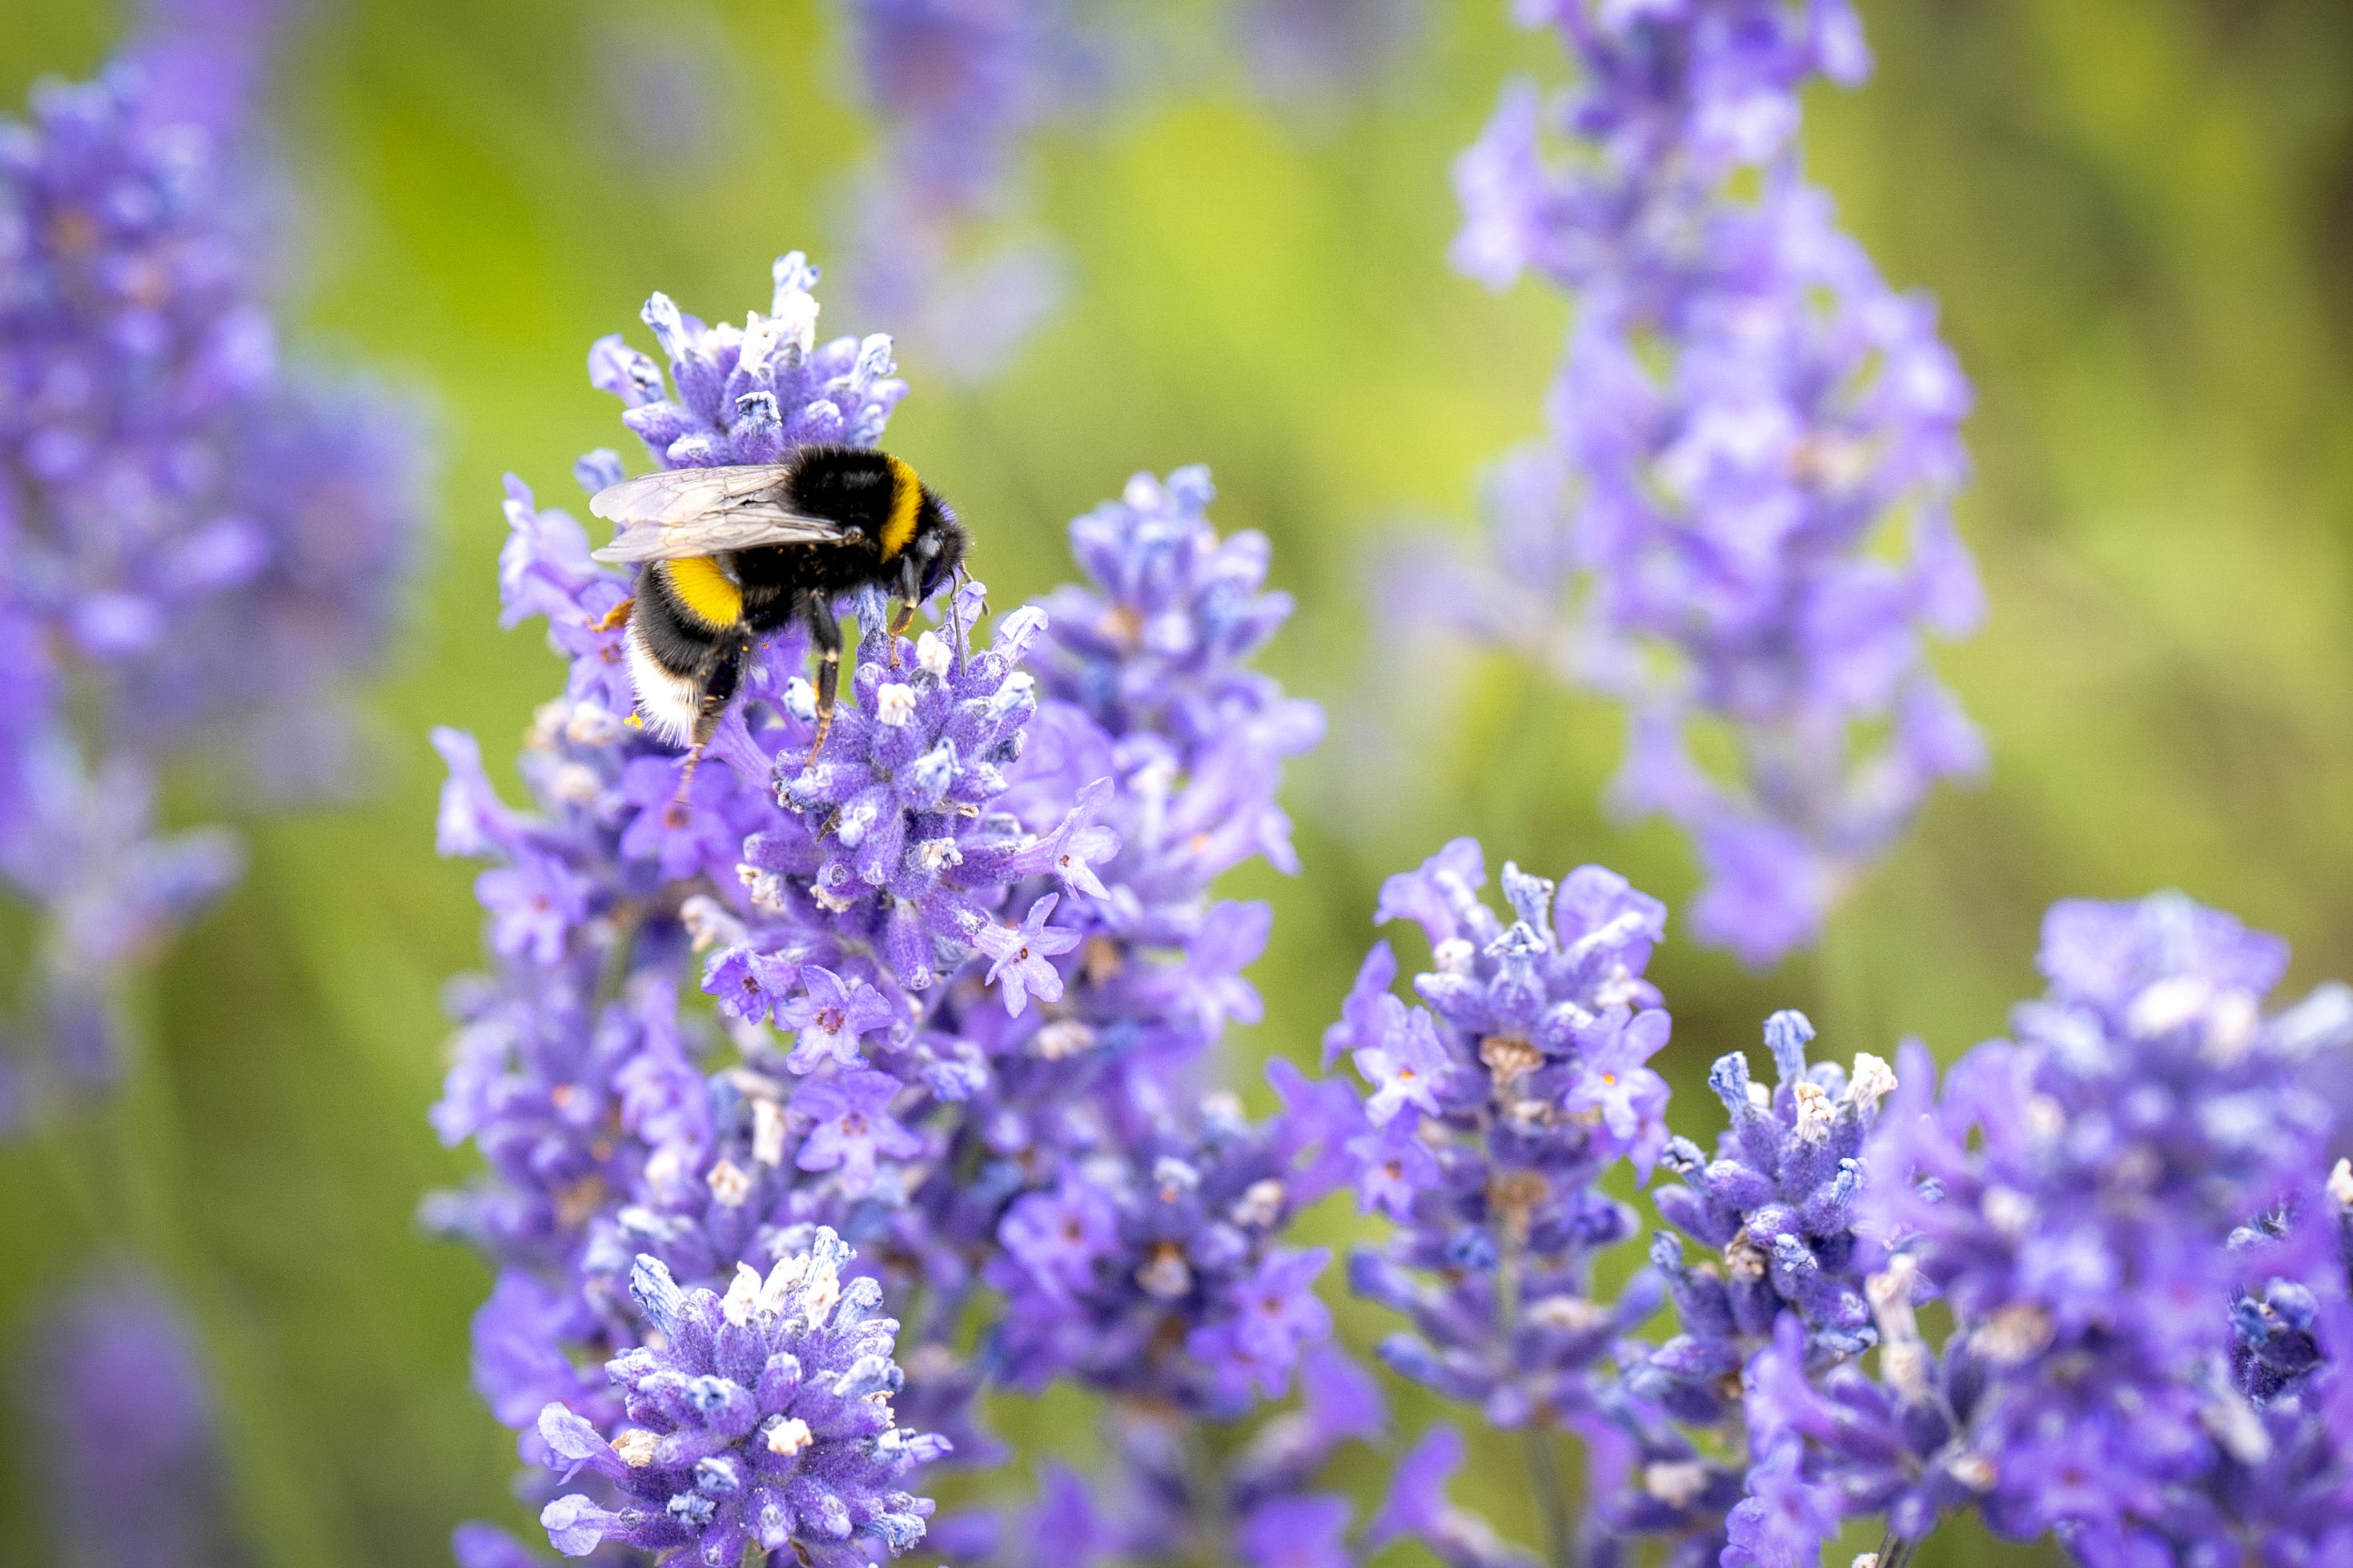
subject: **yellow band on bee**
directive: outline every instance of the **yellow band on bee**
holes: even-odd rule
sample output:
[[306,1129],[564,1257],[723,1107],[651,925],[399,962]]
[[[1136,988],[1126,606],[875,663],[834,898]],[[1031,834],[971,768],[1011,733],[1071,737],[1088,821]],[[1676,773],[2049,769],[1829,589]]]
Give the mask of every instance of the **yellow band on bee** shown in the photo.
[[921,499],[921,483],[912,468],[898,458],[885,455],[893,483],[892,509],[881,533],[881,554],[884,561],[894,560],[913,537]]
[[714,559],[708,557],[689,557],[665,563],[670,584],[687,610],[710,627],[723,628],[734,626],[742,618],[743,598],[740,589],[723,574]]

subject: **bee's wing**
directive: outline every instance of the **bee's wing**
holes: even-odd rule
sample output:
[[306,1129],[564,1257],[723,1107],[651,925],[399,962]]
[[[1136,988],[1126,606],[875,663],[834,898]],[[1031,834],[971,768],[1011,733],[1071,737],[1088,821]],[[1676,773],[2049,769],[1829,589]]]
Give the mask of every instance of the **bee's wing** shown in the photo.
[[780,464],[660,470],[607,487],[590,500],[591,512],[619,526],[614,542],[593,553],[596,560],[611,563],[686,558],[773,544],[833,542],[846,537],[839,524],[790,511],[778,500],[790,468]]

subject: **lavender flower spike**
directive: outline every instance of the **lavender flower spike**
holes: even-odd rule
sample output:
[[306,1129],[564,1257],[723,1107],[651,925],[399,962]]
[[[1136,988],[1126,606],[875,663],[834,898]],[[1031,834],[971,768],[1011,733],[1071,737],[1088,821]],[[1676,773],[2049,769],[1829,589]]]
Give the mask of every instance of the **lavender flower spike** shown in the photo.
[[977,381],[996,373],[1062,300],[1068,267],[1058,244],[1030,234],[989,235],[1006,220],[1026,217],[1027,141],[1037,130],[1082,100],[1096,65],[1068,0],[852,0],[844,7],[864,98],[882,126],[881,147],[846,195],[860,310],[895,321],[913,350],[954,381]]
[[[138,43],[169,79],[119,65],[91,83],[43,82],[34,89],[30,123],[0,125],[0,883],[35,912],[37,1035],[49,1047],[30,1093],[42,1100],[111,1076],[114,994],[154,948],[237,876],[237,845],[218,829],[164,836],[148,813],[164,768],[205,742],[248,763],[264,800],[312,792],[343,774],[343,689],[374,666],[396,620],[424,510],[416,419],[370,387],[281,366],[252,247],[229,215],[251,194],[222,174],[217,140],[246,108],[239,71],[195,68],[169,36],[195,25],[170,5],[163,32]],[[211,34],[221,58],[261,47],[273,8],[255,4]]]
[[213,1403],[190,1327],[178,1309],[146,1279],[132,1277],[89,1284],[55,1306],[30,1373],[37,1456],[51,1537],[61,1562],[152,1564],[153,1568],[206,1568],[241,1560],[232,1533],[226,1470]]
[[[1494,287],[1530,270],[1577,297],[1577,317],[1548,406],[1551,434],[1539,449],[1516,456],[1493,492],[1488,563],[1451,576],[1452,617],[1473,636],[1518,643],[1567,677],[1626,702],[1633,738],[1613,793],[1625,808],[1668,815],[1692,834],[1706,880],[1691,910],[1694,932],[1760,967],[1810,942],[1848,886],[1900,836],[1936,781],[1978,771],[1981,743],[1926,662],[1926,639],[1968,633],[1981,615],[1975,576],[1948,515],[1968,468],[1957,430],[1970,396],[1926,301],[1892,291],[1798,170],[1799,90],[1817,75],[1852,84],[1868,68],[1857,22],[1846,1],[1707,0],[1617,7],[1553,0],[1522,10],[1554,26],[1580,71],[1574,89],[1552,102],[1519,83],[1455,173],[1466,216],[1455,264]],[[1728,776],[1701,767],[1688,743],[1700,729],[1728,731],[1738,761]],[[1572,150],[1556,163],[1547,132]]]
[[870,1539],[896,1555],[918,1542],[934,1505],[899,1487],[913,1468],[945,1455],[945,1441],[893,1426],[891,1400],[904,1380],[892,1355],[898,1322],[878,1314],[882,1290],[871,1278],[841,1278],[853,1252],[830,1228],[818,1228],[805,1248],[786,1254],[765,1278],[744,1265],[725,1295],[679,1287],[659,1259],[640,1257],[630,1279],[630,1294],[659,1341],[614,1358],[606,1371],[623,1394],[626,1422],[608,1434],[558,1403],[542,1411],[538,1429],[555,1468],[569,1480],[586,1471],[600,1479],[606,1500],[567,1492],[542,1510],[552,1544],[568,1556],[586,1556],[607,1540],[659,1551],[683,1550],[703,1563],[735,1564],[750,1548],[825,1568],[867,1563]]
[[[1335,1088],[1276,1075],[1285,1111],[1253,1127],[1229,1095],[1198,1093],[1198,1063],[1230,1021],[1261,1012],[1244,973],[1267,941],[1266,908],[1215,897],[1216,878],[1257,855],[1287,866],[1287,822],[1274,803],[1284,759],[1314,741],[1321,716],[1247,667],[1290,606],[1264,589],[1264,542],[1210,526],[1207,474],[1183,469],[1072,526],[1092,586],[998,616],[984,637],[985,590],[966,583],[939,626],[886,652],[881,617],[868,617],[830,744],[815,766],[806,636],[788,630],[759,646],[705,764],[681,794],[681,758],[623,720],[631,698],[613,612],[631,581],[592,560],[586,531],[511,479],[500,584],[509,623],[540,616],[571,667],[563,694],[538,712],[521,766],[530,806],[500,801],[470,738],[443,731],[442,850],[491,861],[476,884],[497,973],[452,988],[460,1028],[436,1129],[485,1156],[486,1180],[427,1203],[429,1223],[483,1249],[500,1274],[474,1324],[475,1383],[534,1466],[590,1486],[536,1497],[565,1551],[612,1541],[721,1555],[784,1537],[818,1556],[907,1541],[896,1448],[995,1463],[977,1403],[988,1385],[1080,1379],[1120,1400],[1139,1488],[1185,1472],[1169,1412],[1240,1418],[1312,1364],[1329,1325],[1311,1284],[1324,1255],[1279,1245],[1289,1217],[1335,1180]],[[659,462],[685,467],[784,456],[806,441],[876,440],[900,395],[886,337],[817,342],[813,269],[796,253],[777,263],[774,303],[740,328],[703,326],[657,295],[645,313],[668,367],[611,338],[588,367]],[[831,1458],[778,1470],[747,1435],[797,1418],[830,1440],[807,1382],[769,1387],[770,1339],[672,1326],[720,1312],[742,1268],[790,1270],[821,1231],[856,1243],[869,1280],[841,1286],[913,1305],[896,1408],[938,1442],[872,1433],[874,1470]],[[1333,1507],[1300,1493],[1330,1436],[1187,1508],[1150,1511],[1152,1540],[1211,1517],[1262,1543],[1286,1516],[1335,1528]],[[463,1538],[482,1568],[511,1563],[510,1544],[480,1529]],[[591,493],[620,473],[614,453],[592,452],[575,471]],[[747,1500],[764,1485],[781,1498],[776,1522]],[[680,1000],[698,978],[718,1017]]]
[[[1665,909],[1601,867],[1581,867],[1558,886],[1506,864],[1502,876],[1508,921],[1479,898],[1487,875],[1479,844],[1462,838],[1383,885],[1376,918],[1416,920],[1431,942],[1434,969],[1412,983],[1426,1007],[1409,1009],[1388,990],[1397,968],[1387,944],[1376,947],[1324,1047],[1328,1060],[1346,1050],[1373,1089],[1336,1134],[1364,1208],[1380,1208],[1400,1222],[1383,1247],[1359,1248],[1348,1260],[1351,1290],[1405,1316],[1411,1327],[1382,1341],[1378,1352],[1391,1370],[1479,1413],[1491,1426],[1524,1429],[1539,1484],[1558,1482],[1547,1452],[1556,1432],[1610,1442],[1627,1399],[1617,1367],[1636,1352],[1620,1343],[1661,1302],[1657,1279],[1643,1275],[1613,1300],[1599,1292],[1595,1258],[1636,1233],[1636,1215],[1599,1185],[1622,1162],[1645,1176],[1666,1146],[1666,1084],[1645,1064],[1667,1041],[1672,1025],[1643,970],[1664,929]],[[1526,1561],[1443,1499],[1443,1477],[1460,1459],[1460,1438],[1440,1427],[1405,1461],[1373,1538],[1409,1531],[1459,1568]],[[1556,1552],[1571,1549],[1565,1502],[1546,1519]]]
[[[2330,1118],[2299,1079],[2311,1054],[2353,1042],[2353,994],[2333,985],[2277,1014],[2263,1008],[2288,960],[2284,943],[2173,893],[2130,903],[2061,902],[2046,916],[2041,961],[2050,991],[2015,1012],[2012,1037],[1977,1047],[1947,1072],[1940,1093],[1925,1047],[1905,1047],[1894,1088],[1866,1144],[1858,1220],[1893,1253],[1866,1286],[1881,1343],[1878,1380],[1810,1367],[1792,1342],[1752,1377],[1751,1432],[1762,1417],[1805,1449],[1804,1474],[1852,1511],[1883,1512],[1894,1539],[1916,1542],[1946,1511],[1974,1505],[1997,1533],[2018,1540],[2057,1531],[2084,1563],[2239,1561],[2250,1531],[2282,1546],[2345,1496],[2341,1469],[2319,1464],[2327,1425],[2306,1426],[2304,1400],[2334,1380],[2297,1383],[2314,1363],[2298,1340],[2329,1312],[2341,1335],[2348,1281],[2334,1218],[2339,1202],[2316,1189]],[[1954,1325],[1940,1345],[1926,1338],[1913,1302],[1943,1300]],[[2271,1465],[2273,1433],[2308,1445],[2282,1467]]]

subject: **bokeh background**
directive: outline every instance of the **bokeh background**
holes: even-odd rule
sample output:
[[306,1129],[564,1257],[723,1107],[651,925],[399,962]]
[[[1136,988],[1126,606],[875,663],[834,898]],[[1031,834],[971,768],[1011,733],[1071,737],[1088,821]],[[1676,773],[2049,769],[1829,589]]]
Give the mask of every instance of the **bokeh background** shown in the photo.
[[[444,441],[438,537],[395,673],[370,694],[375,750],[348,802],[251,823],[252,870],[170,953],[140,1008],[147,1044],[123,1096],[0,1160],[0,1329],[19,1392],[39,1376],[21,1349],[45,1300],[98,1262],[142,1258],[191,1306],[219,1398],[238,1524],[257,1565],[441,1564],[458,1520],[523,1521],[505,1492],[513,1452],[466,1384],[466,1321],[488,1285],[479,1262],[417,1230],[418,1195],[465,1173],[424,1123],[441,1076],[439,986],[479,957],[472,868],[433,858],[434,723],[475,730],[500,760],[558,678],[537,631],[496,628],[501,472],[568,497],[571,458],[627,434],[583,373],[584,351],[659,287],[706,317],[765,303],[772,256],[840,253],[839,183],[874,134],[851,89],[837,18],[804,0],[686,5],[523,0],[347,0],[312,23],[280,72],[272,114],[298,195],[289,327],[428,392]],[[1653,966],[1674,1016],[1678,1130],[1712,1133],[1704,1066],[1783,1005],[1809,1008],[1838,1056],[1917,1033],[1947,1057],[1989,1034],[2031,992],[2037,920],[2051,899],[2179,887],[2292,938],[2303,983],[2353,967],[2353,9],[2329,0],[1865,0],[1879,70],[1864,90],[1809,100],[1808,158],[1891,279],[1932,290],[1980,400],[1968,431],[1981,472],[1960,513],[1989,587],[1991,624],[1942,663],[1992,743],[1989,781],[1941,797],[1810,954],[1765,975],[1672,941]],[[1149,92],[1038,138],[1037,206],[1072,263],[1070,300],[1001,375],[959,389],[909,348],[892,441],[977,527],[976,568],[1003,606],[1060,580],[1063,524],[1139,469],[1212,464],[1222,527],[1263,529],[1300,612],[1268,662],[1332,713],[1331,738],[1292,778],[1303,876],[1244,879],[1278,913],[1259,982],[1269,1016],[1232,1046],[1239,1078],[1271,1052],[1308,1058],[1365,947],[1377,880],[1461,833],[1546,873],[1600,859],[1677,905],[1695,881],[1685,847],[1666,829],[1609,822],[1595,803],[1622,742],[1618,718],[1497,655],[1399,659],[1366,587],[1382,540],[1409,527],[1467,529],[1480,465],[1535,431],[1567,307],[1535,286],[1492,297],[1443,266],[1456,212],[1445,174],[1513,70],[1558,76],[1557,47],[1509,27],[1502,0],[1426,0],[1418,37],[1383,68],[1316,102],[1274,101],[1252,85],[1207,5],[1153,8],[1171,70]],[[88,74],[118,37],[108,6],[14,5],[0,33],[0,102],[47,72]],[[43,1562],[38,1421],[0,1421],[0,1562]],[[1054,1403],[1007,1415],[1041,1445],[1078,1447],[1084,1413]],[[696,115],[649,113],[640,83],[650,68],[695,81]],[[1510,1468],[1473,1467],[1462,1495],[1522,1521]],[[1923,1562],[2040,1561],[1956,1532]],[[1361,1345],[1382,1325],[1344,1305],[1342,1328]]]

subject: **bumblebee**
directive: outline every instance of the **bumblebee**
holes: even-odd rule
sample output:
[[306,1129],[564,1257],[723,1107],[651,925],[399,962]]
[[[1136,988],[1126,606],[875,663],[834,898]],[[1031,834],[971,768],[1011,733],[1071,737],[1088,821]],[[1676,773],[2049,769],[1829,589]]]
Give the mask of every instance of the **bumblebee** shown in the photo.
[[690,747],[690,771],[734,698],[756,639],[800,620],[819,653],[813,763],[830,731],[843,638],[834,606],[839,595],[871,584],[895,593],[902,603],[891,626],[892,657],[915,612],[962,564],[969,537],[948,505],[901,459],[879,451],[814,446],[785,464],[664,469],[607,487],[590,500],[591,512],[616,524],[616,538],[593,556],[606,563],[644,563],[634,598],[617,607],[606,625],[627,623],[627,654],[641,721],[658,737]]

